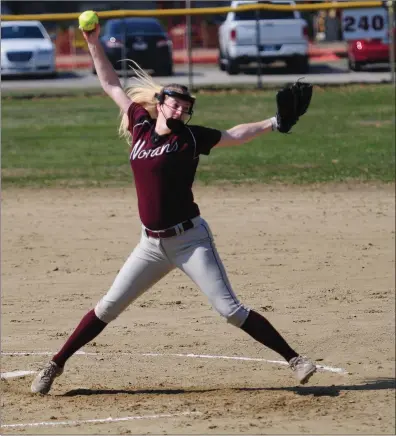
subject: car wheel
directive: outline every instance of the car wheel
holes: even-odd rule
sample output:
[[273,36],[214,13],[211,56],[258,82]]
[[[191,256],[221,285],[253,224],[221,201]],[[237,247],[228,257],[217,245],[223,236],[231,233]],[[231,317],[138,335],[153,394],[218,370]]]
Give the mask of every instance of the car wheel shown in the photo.
[[351,71],[353,71],[358,72],[362,70],[362,68],[363,64],[354,60],[350,59],[348,59],[348,66]]
[[236,75],[240,73],[240,70],[239,65],[236,60],[234,60],[228,57],[227,62],[225,69],[226,72],[230,75]]
[[220,71],[225,71],[226,69],[226,65],[225,67],[224,60],[225,60],[221,50],[219,50],[218,63],[218,64]]
[[300,57],[293,58],[289,60],[286,62],[287,66],[288,69],[292,72],[298,74],[305,74],[309,72],[309,60],[307,56],[298,56]]

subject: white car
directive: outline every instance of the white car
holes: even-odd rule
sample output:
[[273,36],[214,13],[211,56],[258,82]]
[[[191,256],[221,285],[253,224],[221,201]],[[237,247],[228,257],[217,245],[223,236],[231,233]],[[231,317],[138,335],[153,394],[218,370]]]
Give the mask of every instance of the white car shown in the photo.
[[41,75],[54,76],[56,73],[55,60],[55,47],[49,35],[43,25],[38,21],[3,21],[1,24],[1,75]]
[[[246,66],[259,60],[263,64],[268,64],[279,61],[285,62],[290,70],[297,73],[306,73],[309,68],[308,45],[308,24],[301,16],[299,11],[273,10],[263,10],[257,11],[244,11],[228,12],[225,20],[219,28],[219,68],[231,75],[238,74],[241,66]],[[261,3],[256,0],[249,1],[232,1],[230,6],[235,8],[240,6]],[[293,6],[297,2],[290,0],[275,0],[267,2],[276,5],[284,5]]]

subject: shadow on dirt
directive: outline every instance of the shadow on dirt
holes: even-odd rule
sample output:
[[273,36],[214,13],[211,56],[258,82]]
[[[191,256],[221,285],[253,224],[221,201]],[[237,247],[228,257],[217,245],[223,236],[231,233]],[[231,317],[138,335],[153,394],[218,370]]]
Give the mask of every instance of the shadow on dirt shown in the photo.
[[251,390],[286,391],[293,392],[299,395],[328,396],[335,397],[340,395],[340,392],[351,391],[358,391],[377,390],[392,389],[396,389],[396,382],[395,378],[380,378],[375,380],[367,380],[364,384],[348,385],[315,386],[280,387],[278,388],[265,388],[261,389],[251,388],[242,388],[237,390],[244,390],[246,391]]
[[147,389],[143,390],[123,389],[76,389],[69,391],[62,395],[61,396],[71,397],[76,396],[104,395],[128,394],[131,395],[145,394],[150,395],[173,395],[193,393],[200,393],[217,391],[220,389],[209,389],[195,390],[173,389]]
[[[375,380],[367,380],[364,384],[346,385],[316,386],[308,387],[303,386],[291,387],[278,387],[256,388],[231,388],[231,390],[238,392],[243,392],[250,391],[254,392],[263,391],[272,391],[293,392],[299,395],[325,396],[336,397],[340,395],[340,392],[347,391],[361,391],[374,390],[395,389],[396,385],[396,380],[393,378],[380,378]],[[122,394],[135,395],[139,394],[166,395],[175,395],[184,394],[213,392],[227,390],[225,389],[193,389],[189,390],[181,389],[148,389],[144,390],[122,389],[74,389],[60,396],[72,397],[77,396],[102,395],[111,395]]]

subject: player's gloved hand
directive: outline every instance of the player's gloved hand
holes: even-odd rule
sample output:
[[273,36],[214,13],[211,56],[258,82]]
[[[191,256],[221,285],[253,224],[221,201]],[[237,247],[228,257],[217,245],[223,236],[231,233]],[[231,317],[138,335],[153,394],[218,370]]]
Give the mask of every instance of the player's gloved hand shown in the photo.
[[307,110],[311,101],[313,89],[312,84],[298,81],[290,85],[286,86],[276,93],[277,112],[276,116],[277,124],[277,129],[282,133],[287,133],[291,130],[292,126],[296,124],[299,119]]

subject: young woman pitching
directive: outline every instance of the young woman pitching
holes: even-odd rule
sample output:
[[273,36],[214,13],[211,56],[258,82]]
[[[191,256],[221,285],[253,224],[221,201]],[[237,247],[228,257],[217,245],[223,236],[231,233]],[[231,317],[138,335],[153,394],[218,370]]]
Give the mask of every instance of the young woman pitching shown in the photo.
[[184,85],[174,84],[163,87],[157,84],[135,63],[135,72],[138,77],[138,85],[124,91],[118,77],[105,54],[98,39],[100,28],[98,24],[93,32],[83,34],[89,48],[99,80],[104,91],[118,106],[123,114],[120,129],[121,136],[127,137],[131,145],[129,158],[135,182],[142,229],[140,241],[128,258],[108,291],[92,310],[85,315],[67,341],[38,374],[31,386],[32,393],[48,393],[55,378],[62,374],[66,362],[74,353],[101,333],[103,329],[141,295],[176,267],[182,270],[204,293],[215,310],[231,324],[243,330],[257,341],[275,351],[288,362],[298,381],[303,384],[316,372],[316,365],[294,350],[266,318],[241,303],[232,288],[216,248],[209,225],[201,215],[198,205],[194,201],[192,187],[200,155],[208,155],[213,147],[237,146],[245,143],[260,135],[285,130],[284,121],[281,115],[253,123],[241,124],[223,131],[206,127],[187,124],[193,113],[195,99]]

